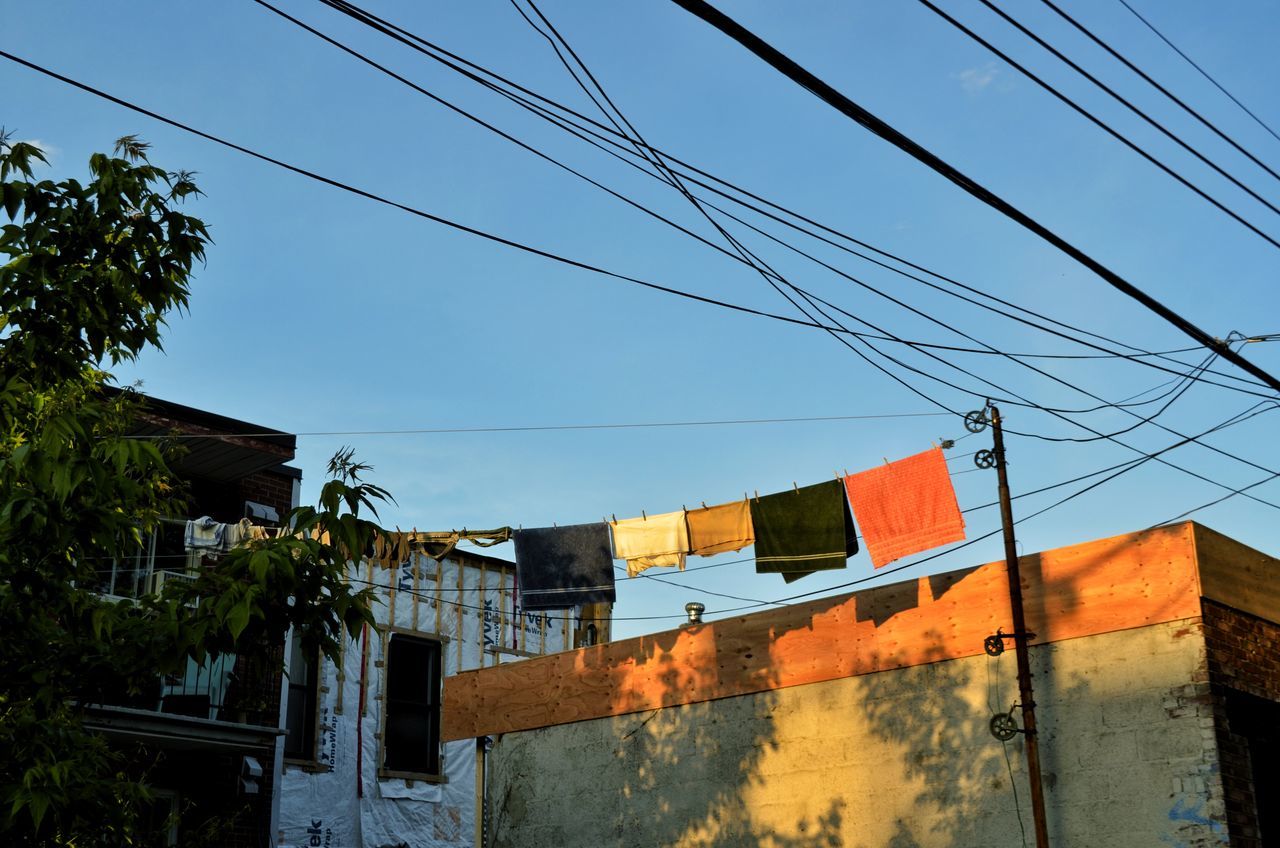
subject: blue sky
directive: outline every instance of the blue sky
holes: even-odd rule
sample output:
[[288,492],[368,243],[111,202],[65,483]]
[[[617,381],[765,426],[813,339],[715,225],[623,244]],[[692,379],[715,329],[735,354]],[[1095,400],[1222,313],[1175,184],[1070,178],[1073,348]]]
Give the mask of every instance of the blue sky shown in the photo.
[[[939,411],[821,332],[681,300],[506,249],[259,163],[5,62],[0,65],[0,123],[51,151],[50,176],[82,176],[87,155],[132,132],[152,143],[155,164],[194,170],[205,194],[190,210],[210,223],[215,242],[195,281],[190,313],[172,318],[165,349],[117,373],[158,396],[295,432],[905,414]],[[796,312],[754,272],[444,109],[247,0],[211,4],[135,2],[128,9],[87,2],[3,3],[3,49],[235,142],[438,215],[633,276],[784,315]],[[821,77],[1213,334],[1280,332],[1275,282],[1280,252],[1185,190],[915,2],[743,2],[720,6]],[[805,93],[672,3],[608,4],[547,0],[540,6],[651,144],[831,226],[1059,321],[1149,350],[1184,348],[1190,340],[1061,254]],[[693,428],[299,438],[305,497],[317,491],[326,457],[348,443],[397,497],[386,523],[423,529],[583,522],[664,511],[816,482],[964,435],[958,419],[943,416]],[[281,7],[529,143],[714,241],[718,235],[673,189],[620,164],[431,62],[309,0],[280,0]],[[1266,3],[1135,2],[1135,6],[1272,126],[1280,125],[1278,19]],[[595,118],[594,108],[507,0],[464,3],[367,1],[374,12]],[[1144,528],[1221,495],[1211,484],[1151,463],[1017,528],[1024,553]],[[713,611],[742,605],[709,592],[766,600],[873,576],[864,552],[845,571],[816,575],[790,587],[743,564],[663,576],[687,589],[643,579],[620,581],[617,634],[653,631],[695,598]],[[944,7],[1274,236],[1280,218],[1227,184],[975,3],[952,1]],[[1072,13],[1278,171],[1280,146],[1113,0],[1071,3]],[[830,264],[1005,352],[1089,353],[1080,346],[979,310],[792,233],[785,236]],[[1008,9],[1275,203],[1280,185],[1187,118],[1035,2]],[[960,392],[886,362],[886,367],[953,410],[978,408],[985,393],[1076,410],[1098,402],[992,356],[945,354],[1004,392],[899,348],[894,356],[973,391]],[[792,281],[896,335],[933,343],[971,346],[967,341],[739,228],[733,230]],[[1135,457],[1110,442],[1058,443],[1010,436],[1010,471],[1015,495]],[[1117,360],[1037,360],[1036,365],[1111,401],[1146,391],[1172,376]],[[1157,420],[1181,433],[1200,433],[1261,399],[1200,383]],[[1261,550],[1280,551],[1275,509],[1237,496],[1194,517]],[[1263,415],[1206,440],[1259,465],[1280,470],[1273,415]],[[1263,472],[1192,445],[1166,457],[1234,488],[1266,478]],[[998,537],[893,575],[895,579],[999,559]],[[1089,434],[1042,412],[1005,405],[1009,428],[1052,437]],[[994,473],[974,471],[954,477],[963,508],[994,499]],[[1146,451],[1164,448],[1178,438],[1147,425],[1121,438]],[[1107,433],[1135,422],[1119,411],[1072,416]],[[1280,373],[1280,343],[1247,345],[1246,355]],[[1075,489],[1071,486],[1015,502],[1022,516]],[[971,537],[999,526],[993,508],[967,516]],[[960,442],[953,454],[987,446],[986,434]],[[1251,491],[1280,504],[1280,481]]]

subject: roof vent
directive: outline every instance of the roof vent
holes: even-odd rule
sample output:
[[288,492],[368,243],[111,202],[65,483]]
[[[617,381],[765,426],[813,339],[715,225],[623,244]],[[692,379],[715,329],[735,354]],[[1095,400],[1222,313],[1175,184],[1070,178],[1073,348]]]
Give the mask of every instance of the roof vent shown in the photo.
[[685,605],[685,611],[688,616],[688,625],[698,625],[703,623],[702,616],[705,610],[705,605],[698,602],[690,602]]

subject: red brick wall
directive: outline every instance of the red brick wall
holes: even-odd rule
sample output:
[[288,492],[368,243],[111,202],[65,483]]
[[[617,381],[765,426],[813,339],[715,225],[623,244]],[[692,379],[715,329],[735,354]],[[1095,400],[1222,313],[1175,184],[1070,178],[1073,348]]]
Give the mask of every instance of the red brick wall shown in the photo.
[[1233,727],[1231,704],[1240,700],[1234,693],[1241,693],[1270,702],[1280,703],[1280,625],[1207,600],[1202,603],[1209,677],[1215,703],[1215,724],[1231,847],[1236,848],[1261,848],[1253,775],[1248,740],[1239,727]]

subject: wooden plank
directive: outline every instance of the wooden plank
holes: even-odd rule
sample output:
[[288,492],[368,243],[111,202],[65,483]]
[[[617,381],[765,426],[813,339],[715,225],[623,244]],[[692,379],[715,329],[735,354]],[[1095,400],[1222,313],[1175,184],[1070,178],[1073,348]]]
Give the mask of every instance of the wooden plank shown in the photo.
[[[445,681],[444,736],[448,740],[527,729],[703,701],[981,654],[984,638],[1000,628],[1011,631],[1006,572],[1003,562],[855,593],[464,673]],[[1042,643],[1199,616],[1199,594],[1189,528],[1177,525],[1021,558],[1028,626]]]
[[[507,625],[506,602],[506,573],[503,569],[500,573],[500,579],[498,596],[499,618],[499,625],[496,645],[501,648],[505,648],[506,644],[506,629]],[[495,653],[494,664],[498,664],[498,658]]]
[[439,633],[443,632],[442,626],[443,580],[443,561],[437,559],[433,560],[435,564],[435,632]]
[[388,623],[392,626],[396,626],[396,603],[400,572],[399,563],[397,562],[389,568],[383,569],[388,575],[387,597],[388,609]]
[[482,561],[479,567],[479,590],[478,595],[479,599],[478,608],[475,613],[478,619],[479,637],[477,642],[478,660],[477,667],[485,667],[484,637],[486,624],[485,615],[486,568]]
[[412,627],[415,631],[420,629],[420,606],[421,584],[421,562],[423,558],[422,554],[410,550],[409,555],[411,559],[413,574],[411,611],[411,619]]
[[[457,665],[455,670],[459,672],[464,669],[465,618],[464,599],[464,566],[460,560],[455,560],[457,572],[457,592],[455,596],[455,601],[457,633]],[[443,559],[440,565],[443,569]]]
[[1200,579],[1201,595],[1231,608],[1280,624],[1280,561],[1199,524],[1188,522],[1193,532]]

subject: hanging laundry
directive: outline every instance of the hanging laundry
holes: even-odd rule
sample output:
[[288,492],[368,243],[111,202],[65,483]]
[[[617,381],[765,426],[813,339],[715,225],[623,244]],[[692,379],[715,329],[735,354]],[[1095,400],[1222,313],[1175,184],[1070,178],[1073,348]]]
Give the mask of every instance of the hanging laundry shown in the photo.
[[683,571],[685,567],[686,556],[690,548],[688,527],[684,510],[674,512],[615,521],[610,524],[613,532],[614,557],[626,560],[628,577],[633,577],[650,567],[661,566],[676,566]]
[[601,523],[518,530],[513,533],[519,591],[522,607],[527,610],[565,609],[588,603],[611,602],[615,601],[615,582],[608,524]]
[[755,542],[749,501],[743,500],[688,511],[687,518],[690,552],[695,555],[706,557],[721,553],[739,550]]
[[200,551],[206,551],[216,553],[224,550],[225,541],[226,525],[217,521],[206,515],[196,519],[187,521],[184,536],[184,545],[187,552]]
[[818,570],[846,568],[846,559],[858,551],[856,532],[843,487],[838,479],[756,498],[749,502],[755,537],[756,569],[758,573],[782,573],[788,584]]
[[239,522],[224,525],[221,551],[225,552],[250,540],[254,526],[249,518],[243,518]]
[[855,513],[874,566],[878,568],[906,556],[965,539],[964,524],[942,450],[934,448],[910,457],[848,476],[845,480],[849,500]]

